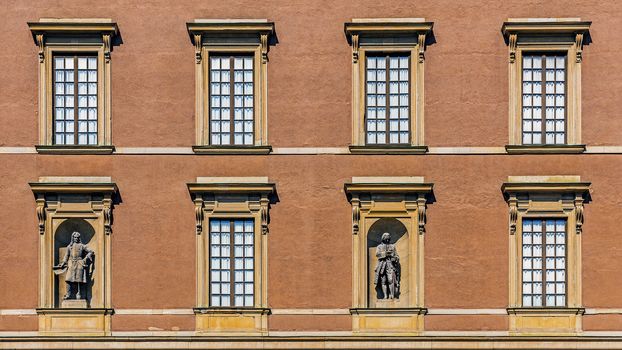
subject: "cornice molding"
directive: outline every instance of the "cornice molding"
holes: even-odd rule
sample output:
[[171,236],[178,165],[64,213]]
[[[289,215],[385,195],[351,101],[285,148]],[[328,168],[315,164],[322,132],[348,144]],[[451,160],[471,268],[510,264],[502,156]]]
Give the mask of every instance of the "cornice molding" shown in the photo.
[[349,41],[355,35],[384,34],[427,34],[431,32],[433,27],[434,22],[414,21],[396,21],[387,20],[385,21],[379,20],[377,21],[369,21],[365,22],[353,21],[344,23],[344,31]]
[[592,22],[590,21],[582,21],[578,19],[524,19],[511,19],[503,23],[501,30],[506,40],[509,40],[511,34],[516,34],[520,35],[523,34],[584,34],[589,33],[589,29]]
[[109,19],[41,19],[37,22],[29,22],[27,23],[34,37],[37,34],[42,34],[46,35],[53,34],[82,34],[86,33],[105,34],[115,36],[119,33],[117,23]]
[[347,183],[343,185],[345,191],[348,195],[364,193],[400,193],[404,194],[415,193],[422,193],[431,196],[433,191],[433,183]]
[[266,20],[203,20],[197,19],[191,22],[187,22],[186,27],[194,43],[194,34],[217,33],[236,34],[247,33],[251,33],[273,35],[275,30],[275,24]]
[[110,19],[83,19],[79,18],[73,19],[55,19],[43,18],[36,22],[29,22],[27,23],[36,45],[39,47],[39,57],[41,62],[43,62],[44,50],[46,43],[46,38],[52,36],[68,36],[79,39],[81,35],[87,34],[96,35],[100,35],[105,51],[105,57],[107,62],[109,62],[113,39],[120,33],[117,24]]
[[253,193],[269,195],[275,193],[276,187],[274,183],[188,183],[187,186],[191,194],[200,193],[223,194],[240,194],[245,193],[249,194]]
[[77,194],[88,193],[105,193],[110,194],[117,193],[118,189],[116,184],[111,182],[109,183],[68,183],[70,182],[64,183],[59,182],[55,183],[45,182],[31,182],[29,184],[33,193],[37,194],[54,193],[73,193]]
[[511,194],[522,193],[573,193],[583,195],[585,199],[589,199],[589,191],[591,183],[589,182],[548,182],[544,183],[532,182],[526,182],[522,183],[514,182],[504,182],[501,188],[506,198]]

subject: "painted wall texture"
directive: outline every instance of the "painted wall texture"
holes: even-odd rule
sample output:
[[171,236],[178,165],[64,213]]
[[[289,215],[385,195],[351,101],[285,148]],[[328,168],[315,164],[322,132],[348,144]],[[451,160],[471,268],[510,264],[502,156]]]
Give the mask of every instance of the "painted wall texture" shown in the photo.
[[[619,117],[619,101],[622,97],[622,40],[622,5],[615,1],[495,1],[471,0],[405,1],[199,0],[101,1],[28,1],[4,0],[0,14],[0,146],[0,215],[0,331],[37,331],[37,315],[3,315],[2,310],[36,309],[38,294],[38,232],[34,198],[28,184],[43,176],[110,176],[117,185],[122,201],[115,206],[112,240],[112,303],[115,309],[192,309],[195,305],[195,252],[194,209],[186,184],[201,176],[266,176],[276,184],[279,202],[271,206],[268,263],[268,305],[274,309],[349,309],[352,305],[352,266],[351,209],[342,186],[354,176],[422,176],[434,185],[435,203],[429,205],[425,241],[425,307],[432,309],[506,309],[508,301],[508,208],[500,188],[509,175],[580,175],[582,180],[591,182],[592,202],[586,205],[582,245],[583,307],[593,309],[622,309],[621,276],[620,199],[622,195],[622,156],[618,154],[536,155],[479,154],[451,155],[420,155],[284,154],[229,156],[182,154],[43,155],[34,153],[10,153],[7,147],[32,147],[38,143],[37,90],[37,51],[26,23],[44,17],[77,18],[110,18],[118,24],[123,43],[112,51],[112,136],[115,147],[191,147],[195,141],[195,111],[194,51],[184,24],[196,18],[266,18],[275,23],[278,43],[270,48],[268,68],[268,142],[274,147],[347,147],[351,142],[351,50],[344,35],[343,24],[354,18],[421,17],[434,22],[435,43],[427,47],[425,66],[425,143],[431,147],[502,147],[508,143],[508,50],[499,28],[508,17],[579,17],[593,22],[590,31],[593,42],[584,47],[582,69],[582,142],[589,146],[622,146],[622,121]],[[351,331],[350,315],[274,315],[269,317],[269,331]],[[483,331],[508,329],[507,315],[429,315],[425,317],[425,331]],[[112,331],[194,330],[193,315],[118,315],[112,317]],[[584,315],[584,331],[621,331],[622,314]]]

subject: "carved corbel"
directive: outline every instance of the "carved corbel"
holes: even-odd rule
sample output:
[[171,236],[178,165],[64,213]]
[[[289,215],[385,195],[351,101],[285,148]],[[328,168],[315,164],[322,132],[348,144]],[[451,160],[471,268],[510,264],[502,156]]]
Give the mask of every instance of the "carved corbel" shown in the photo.
[[424,56],[425,49],[425,45],[426,35],[424,34],[419,34],[418,37],[418,61],[419,63],[423,63],[425,59],[425,54]]
[[427,209],[426,205],[427,201],[426,199],[425,194],[419,194],[417,202],[418,222],[418,231],[421,235],[425,233],[425,226],[427,219],[427,215],[426,211]]
[[360,226],[360,201],[358,197],[359,196],[353,196],[351,201],[352,207],[352,231],[355,236],[359,233]]
[[509,46],[508,44],[509,50],[509,62],[513,64],[514,63],[515,63],[516,58],[517,38],[517,34],[510,34],[509,37]]
[[358,34],[354,34],[351,36],[352,48],[352,57],[353,63],[358,63],[359,57],[359,36]]
[[262,196],[260,200],[261,222],[261,231],[264,235],[268,233],[269,213],[268,214],[269,206],[269,202],[270,202],[267,196]]
[[201,236],[202,232],[204,215],[203,206],[203,201],[201,198],[197,198],[194,200],[195,206],[195,218],[196,234]]
[[104,47],[104,55],[105,61],[106,63],[110,63],[111,55],[111,37],[109,34],[105,34],[102,36]]
[[261,34],[260,36],[261,48],[261,52],[262,64],[266,64],[268,60],[268,54],[267,56],[269,44],[268,43],[268,34]]
[[112,220],[112,201],[110,198],[106,198],[103,202],[104,207],[103,210],[104,227],[104,231],[106,235],[110,235],[112,232],[111,228]]
[[44,55],[45,57],[44,50],[44,38],[43,34],[36,34],[36,36],[35,37],[39,52],[38,50],[38,52],[39,62],[42,63],[44,62]]
[[510,234],[513,235],[515,234],[517,229],[518,209],[518,201],[516,195],[516,194],[511,193],[509,199],[508,198],[509,210],[509,226]]
[[577,33],[576,36],[576,63],[581,63],[582,61],[583,38],[583,33]]
[[46,213],[45,209],[46,207],[46,203],[45,199],[42,197],[36,199],[36,205],[37,203],[36,212],[38,220],[38,226],[39,234],[42,235],[44,234],[45,230]]
[[194,34],[195,57],[195,60],[196,64],[200,64],[202,60],[202,38],[201,34]]
[[575,197],[575,202],[574,200],[575,208],[576,233],[581,235],[582,231],[582,227],[584,222],[584,216],[583,212],[584,208],[583,203],[584,202],[583,197],[579,194],[578,193]]

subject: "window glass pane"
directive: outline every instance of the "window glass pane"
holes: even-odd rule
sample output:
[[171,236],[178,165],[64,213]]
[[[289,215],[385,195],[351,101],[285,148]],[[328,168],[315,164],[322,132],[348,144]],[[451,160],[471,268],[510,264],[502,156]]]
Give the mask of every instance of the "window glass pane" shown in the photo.
[[[210,224],[210,281],[212,287],[216,281],[220,284],[218,288],[211,287],[211,302],[217,302],[221,306],[253,306],[254,291],[252,285],[254,279],[253,252],[254,220],[211,219]],[[218,302],[213,298],[218,295]]]
[[[563,123],[548,123],[552,119],[565,120],[565,65],[566,55],[553,53],[539,54],[532,54],[528,53],[523,55],[522,66],[522,144],[565,144],[565,131]],[[535,129],[534,124],[537,119],[540,125],[546,121],[546,135],[541,128]],[[546,112],[544,117],[540,111],[544,108]],[[542,84],[546,88],[542,92]]]
[[[366,99],[366,117],[366,144],[406,144],[410,143],[409,134],[409,114],[410,102],[408,82],[409,78],[409,64],[410,56],[406,54],[393,54],[389,55],[367,55],[366,60],[366,80],[365,85]],[[390,119],[404,119],[403,122],[394,121]],[[389,107],[389,114],[385,112]],[[386,131],[393,131],[387,135]],[[373,118],[377,121],[370,122]],[[387,130],[387,120],[389,125]]]
[[[210,62],[210,97],[211,103],[210,120],[243,120],[253,121],[254,99],[253,64],[253,57],[247,56],[212,56]],[[211,144],[218,145],[252,145],[253,137],[253,129],[249,128],[242,133],[242,125],[234,125],[234,130],[231,129],[229,124],[223,124],[218,128],[211,127],[210,131],[211,137]],[[233,83],[233,89],[230,88]]]
[[523,219],[522,248],[522,284],[523,306],[527,307],[532,306],[565,306],[566,261],[565,257],[566,233],[566,220]]

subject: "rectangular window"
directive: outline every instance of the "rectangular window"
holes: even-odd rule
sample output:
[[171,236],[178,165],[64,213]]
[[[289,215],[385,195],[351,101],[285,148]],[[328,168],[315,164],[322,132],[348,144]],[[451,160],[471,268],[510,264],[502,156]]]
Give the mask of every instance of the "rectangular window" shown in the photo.
[[537,144],[566,144],[566,54],[548,54],[523,54],[522,64],[522,139],[524,145]]
[[240,219],[234,220],[224,219],[211,219],[210,225],[210,307],[254,307],[254,221],[250,219]]
[[210,136],[212,145],[254,145],[254,105],[253,56],[211,56],[210,61]]
[[96,56],[74,56],[55,56],[53,62],[54,112],[54,144],[61,145],[98,145],[98,69]]
[[522,234],[522,298],[524,307],[566,307],[566,220],[560,219],[524,219]]
[[410,120],[410,96],[409,92],[410,60],[410,55],[384,55],[380,56],[366,56],[366,140],[367,144],[410,144],[409,128]]

